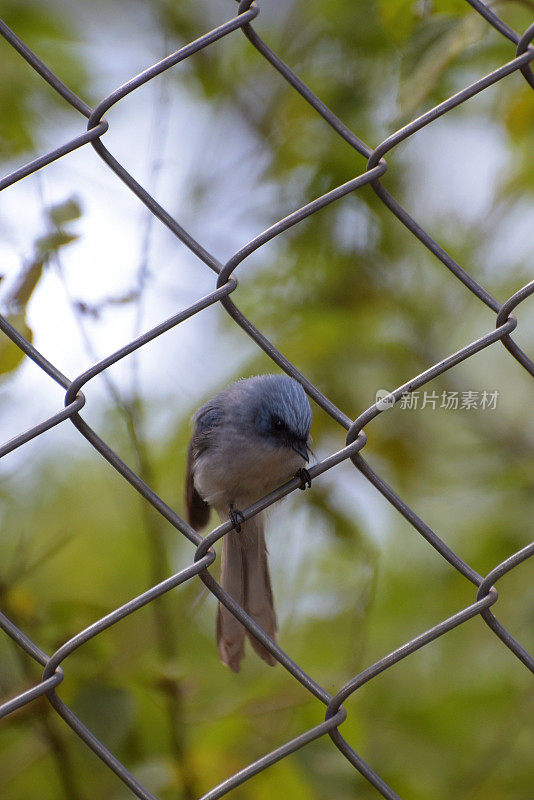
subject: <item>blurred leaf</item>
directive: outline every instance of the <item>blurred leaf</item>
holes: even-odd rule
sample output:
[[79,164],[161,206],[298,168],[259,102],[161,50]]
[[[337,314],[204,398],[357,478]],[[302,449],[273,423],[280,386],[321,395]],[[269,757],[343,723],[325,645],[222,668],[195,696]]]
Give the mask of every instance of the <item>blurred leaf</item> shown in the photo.
[[[2,332],[0,332],[0,376],[6,376],[17,369],[20,365],[25,357],[25,353],[8,337]],[[5,319],[32,344],[33,339],[33,333],[27,324],[24,312],[8,315]]]
[[[2,39],[2,79],[0,86],[0,158],[11,158],[39,146],[42,120],[36,121],[36,108],[41,98],[46,98],[47,106],[67,110],[67,104],[41,77],[35,74],[18,53]],[[45,11],[38,0],[27,0],[23,3],[13,0],[5,0],[2,4],[2,20],[68,85],[81,96],[87,91],[87,74],[78,50],[71,46],[74,34],[69,22],[70,15],[59,13],[57,9],[48,6]]]
[[78,198],[72,197],[64,201],[48,208],[47,211],[49,218],[54,225],[59,228],[66,223],[78,219],[82,216],[82,209]]
[[33,617],[38,603],[38,598],[31,592],[21,587],[16,586],[7,589],[5,601],[8,608],[16,615],[17,619],[24,621],[25,623]]
[[429,24],[431,31],[426,31],[426,46],[421,40],[412,43],[413,51],[412,59],[408,55],[408,60],[412,62],[408,70],[404,70],[405,74],[399,92],[399,100],[400,114],[403,119],[411,118],[421,107],[435,88],[452,61],[469,47],[478,42],[487,32],[485,23],[476,15],[470,15],[461,19],[445,20],[433,20]]
[[21,272],[18,276],[5,301],[6,307],[12,307],[20,311],[24,311],[38,283],[42,276],[45,260],[42,256],[38,256],[24,266]]
[[36,247],[39,253],[45,256],[57,251],[62,247],[71,243],[79,238],[77,235],[58,230],[50,233],[38,238],[36,241]]
[[72,701],[72,706],[74,711],[97,737],[106,743],[106,747],[117,748],[129,734],[135,719],[135,708],[132,696],[126,689],[118,688],[103,684],[88,683],[81,688]]

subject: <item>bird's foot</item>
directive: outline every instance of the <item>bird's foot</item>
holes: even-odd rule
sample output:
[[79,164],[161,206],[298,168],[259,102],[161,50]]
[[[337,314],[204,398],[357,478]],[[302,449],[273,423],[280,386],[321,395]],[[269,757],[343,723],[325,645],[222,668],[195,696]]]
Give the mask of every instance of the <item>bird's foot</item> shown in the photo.
[[311,487],[311,477],[309,471],[305,468],[301,467],[303,468],[299,468],[295,474],[295,477],[300,479],[301,485],[297,488],[304,490]]
[[241,525],[245,523],[245,518],[243,514],[240,510],[236,509],[233,504],[230,504],[229,518],[236,532],[239,533],[241,532]]

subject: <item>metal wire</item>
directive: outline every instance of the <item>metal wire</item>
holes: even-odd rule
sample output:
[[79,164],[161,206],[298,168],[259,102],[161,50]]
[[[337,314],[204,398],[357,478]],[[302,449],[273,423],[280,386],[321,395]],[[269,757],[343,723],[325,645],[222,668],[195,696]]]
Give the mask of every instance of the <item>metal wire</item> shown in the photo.
[[[252,323],[230,298],[237,284],[233,273],[251,253],[316,211],[369,184],[388,210],[472,293],[496,313],[496,327],[391,392],[397,401],[478,352],[501,342],[514,359],[534,377],[534,364],[511,337],[518,323],[510,313],[534,292],[534,280],[517,291],[501,305],[418,224],[380,182],[388,167],[384,157],[401,142],[495,83],[519,70],[533,89],[534,24],[521,35],[514,31],[480,0],[466,0],[479,15],[516,46],[515,57],[389,136],[373,149],[356,136],[265,43],[251,26],[260,9],[252,0],[241,0],[236,16],[157,63],[114,91],[93,109],[68,88],[8,26],[0,20],[0,34],[62,98],[87,119],[87,130],[6,176],[0,183],[1,190],[87,143],[164,225],[218,276],[212,292],[113,353],[71,381],[31,345],[4,317],[0,316],[0,330],[66,391],[64,408],[0,447],[0,456],[12,451],[49,429],[69,420],[103,457],[155,509],[196,547],[191,565],[114,610],[63,644],[53,655],[46,654],[0,611],[0,627],[33,659],[45,668],[40,682],[0,705],[2,718],[44,695],[57,713],[138,798],[157,800],[59,698],[56,691],[64,676],[63,665],[70,654],[108,628],[165,593],[198,575],[209,589],[274,656],[281,665],[325,707],[325,721],[305,731],[245,767],[205,794],[201,800],[215,800],[291,753],[326,734],[348,761],[388,800],[399,800],[399,796],[353,749],[338,729],[348,714],[342,704],[364,684],[420,648],[477,615],[526,667],[534,673],[534,659],[512,636],[490,610],[499,599],[494,585],[503,575],[534,555],[534,543],[509,556],[484,578],[458,556],[369,466],[360,453],[368,440],[363,429],[388,407],[376,402],[353,421],[317,389]],[[220,303],[237,324],[287,373],[298,380],[312,399],[347,431],[345,448],[309,468],[312,479],[347,458],[447,562],[478,589],[473,602],[361,671],[332,696],[298,665],[250,619],[241,607],[221,589],[208,570],[216,558],[212,545],[232,529],[229,521],[218,526],[204,539],[154,492],[79,415],[86,401],[81,390],[87,382],[150,341],[215,303]],[[252,240],[223,265],[197,241],[134,179],[101,142],[109,126],[103,116],[112,106],[150,80],[214,42],[240,30],[253,46],[345,141],[368,160],[366,171],[288,215]],[[299,479],[292,480],[242,512],[247,519],[299,486]]]

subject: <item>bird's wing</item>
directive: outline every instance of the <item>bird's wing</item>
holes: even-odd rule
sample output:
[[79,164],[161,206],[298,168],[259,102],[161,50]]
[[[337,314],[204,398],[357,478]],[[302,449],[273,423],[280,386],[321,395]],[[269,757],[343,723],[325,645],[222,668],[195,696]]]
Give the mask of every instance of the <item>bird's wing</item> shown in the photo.
[[194,484],[194,477],[193,468],[196,448],[194,436],[190,443],[188,450],[185,485],[185,499],[187,511],[187,521],[197,531],[202,529],[207,525],[210,514],[210,506],[203,499],[197,491]]
[[194,419],[194,432],[188,449],[185,486],[185,499],[189,524],[197,530],[201,530],[207,525],[210,513],[210,506],[200,495],[196,489],[194,482],[194,468],[197,458],[209,448],[214,434],[223,417],[222,411],[219,406],[213,404],[213,401],[209,401],[196,412]]

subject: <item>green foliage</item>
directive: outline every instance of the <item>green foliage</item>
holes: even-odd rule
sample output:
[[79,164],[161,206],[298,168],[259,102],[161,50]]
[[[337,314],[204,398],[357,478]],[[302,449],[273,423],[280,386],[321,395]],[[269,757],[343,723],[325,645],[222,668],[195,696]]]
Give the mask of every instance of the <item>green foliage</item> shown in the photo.
[[[2,39],[0,43],[2,56],[2,79],[0,83],[0,108],[4,110],[0,117],[0,158],[9,158],[34,149],[38,143],[41,125],[37,120],[38,109],[44,98],[49,107],[69,109],[64,100],[23,62],[21,56]],[[2,19],[56,74],[76,92],[82,94],[86,91],[87,77],[81,59],[75,54],[73,32],[68,23],[66,16],[58,14],[34,0],[21,3],[16,0],[5,0],[2,4]]]
[[[20,365],[24,358],[24,352],[10,339],[2,333],[0,337],[0,376],[8,375],[15,371]],[[17,313],[6,316],[7,321],[22,335],[31,343],[33,339],[33,333],[26,322],[24,313]]]
[[[71,198],[45,210],[44,215],[45,219],[46,233],[35,241],[33,257],[24,266],[3,302],[8,312],[6,316],[7,321],[32,344],[33,333],[26,320],[27,307],[42,277],[45,267],[59,252],[62,248],[76,240],[78,236],[63,226],[79,218],[83,212],[76,198]],[[0,376],[9,376],[20,366],[25,357],[24,353],[3,331],[0,335]]]

